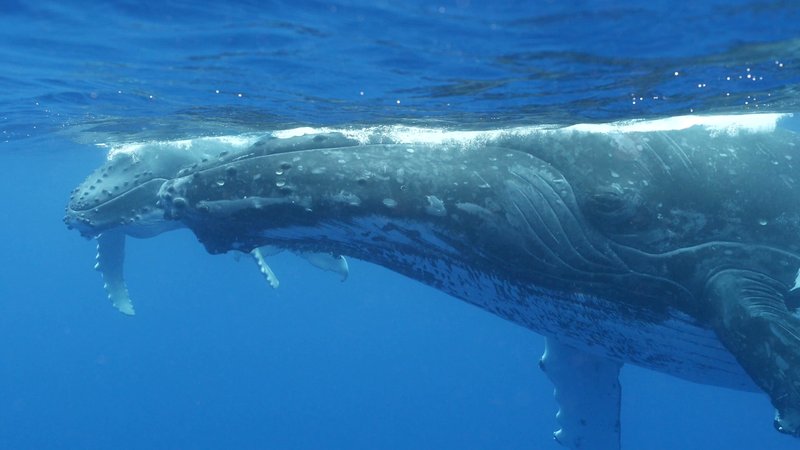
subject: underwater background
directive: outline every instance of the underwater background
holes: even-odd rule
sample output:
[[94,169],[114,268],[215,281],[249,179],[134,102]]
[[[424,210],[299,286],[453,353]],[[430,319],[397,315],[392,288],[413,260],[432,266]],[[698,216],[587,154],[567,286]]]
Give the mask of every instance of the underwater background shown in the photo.
[[[387,270],[350,259],[350,278],[344,283],[287,253],[269,258],[282,286],[271,290],[248,258],[208,255],[187,229],[149,239],[129,241],[125,270],[138,315],[127,318],[110,306],[94,264],[95,246],[60,222],[70,191],[105,159],[108,144],[237,134],[299,127],[409,125],[454,130],[550,124],[559,125],[695,114],[798,111],[800,80],[800,5],[795,1],[480,1],[469,0],[382,2],[13,1],[0,1],[0,390],[0,449],[377,449],[558,449],[552,386],[536,366],[544,345],[540,336]],[[766,396],[698,385],[627,365],[623,370],[623,449],[794,449],[800,442],[778,434],[772,427],[772,409]]]

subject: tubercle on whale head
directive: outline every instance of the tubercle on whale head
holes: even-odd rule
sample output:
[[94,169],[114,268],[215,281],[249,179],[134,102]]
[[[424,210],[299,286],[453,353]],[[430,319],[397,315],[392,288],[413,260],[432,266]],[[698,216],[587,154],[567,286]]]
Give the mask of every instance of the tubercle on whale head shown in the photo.
[[158,234],[172,227],[164,223],[163,212],[157,203],[157,194],[162,184],[181,170],[195,162],[199,156],[184,150],[165,150],[159,147],[146,147],[138,153],[115,153],[71,193],[64,220],[67,227],[77,229],[84,237],[93,238],[110,230],[122,230],[127,234],[139,237],[147,237]]
[[124,195],[98,204],[88,209],[81,209],[72,203],[67,207],[64,220],[68,228],[78,230],[84,237],[95,238],[101,234],[113,230],[118,230],[135,237],[151,237],[173,228],[177,225],[165,221],[163,211],[156,200],[156,195],[164,180],[153,180]]

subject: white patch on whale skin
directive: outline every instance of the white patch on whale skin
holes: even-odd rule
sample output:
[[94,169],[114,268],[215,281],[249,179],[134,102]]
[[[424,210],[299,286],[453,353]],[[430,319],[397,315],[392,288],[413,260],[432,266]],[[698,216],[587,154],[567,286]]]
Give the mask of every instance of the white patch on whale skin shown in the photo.
[[338,203],[343,203],[352,206],[359,206],[362,202],[361,198],[355,194],[348,191],[342,190],[330,196],[330,199]]
[[799,268],[795,278],[793,287],[789,290],[791,291],[794,291],[800,288],[800,270]]
[[446,208],[443,201],[434,195],[428,195],[426,196],[428,203],[425,207],[425,211],[429,214],[435,216],[442,217],[447,214]]

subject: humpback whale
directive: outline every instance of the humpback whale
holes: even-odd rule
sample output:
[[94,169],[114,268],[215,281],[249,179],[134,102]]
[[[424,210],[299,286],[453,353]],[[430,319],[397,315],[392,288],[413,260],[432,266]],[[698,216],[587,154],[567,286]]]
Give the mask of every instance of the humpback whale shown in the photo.
[[64,222],[98,244],[97,265],[112,303],[126,315],[134,312],[122,273],[126,236],[145,238],[177,228],[189,228],[210,253],[240,252],[252,254],[271,285],[278,286],[265,260],[274,249],[297,252],[316,265],[347,276],[346,255],[380,265],[546,336],[546,348],[539,364],[553,383],[558,404],[556,440],[570,449],[620,449],[620,367],[626,362],[700,383],[766,393],[775,409],[774,426],[782,433],[800,436],[800,135],[776,126],[778,114],[723,117],[686,117],[679,120],[458,132],[384,127],[332,130],[298,130],[232,139],[211,138],[130,145],[111,152],[107,161],[72,192]]

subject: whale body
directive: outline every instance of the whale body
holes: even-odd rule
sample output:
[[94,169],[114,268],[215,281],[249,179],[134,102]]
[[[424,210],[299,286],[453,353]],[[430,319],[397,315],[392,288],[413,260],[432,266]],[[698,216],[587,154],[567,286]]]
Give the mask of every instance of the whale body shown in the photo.
[[[111,300],[123,313],[134,314],[122,274],[125,236],[148,237],[176,228],[190,228],[210,253],[255,252],[266,246],[314,256],[308,259],[347,273],[342,255],[369,261],[422,282],[545,336],[548,347],[539,364],[556,386],[559,426],[554,438],[569,448],[620,449],[620,366],[630,363],[701,383],[767,393],[776,409],[775,427],[784,434],[800,435],[800,136],[774,126],[777,117],[694,118],[677,127],[650,122],[609,125],[497,130],[452,134],[397,128],[277,133],[231,140],[207,138],[178,143],[149,143],[111,153],[109,160],[73,192],[64,221],[98,243],[98,264]],[[768,125],[748,128],[748,120]]]

